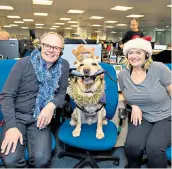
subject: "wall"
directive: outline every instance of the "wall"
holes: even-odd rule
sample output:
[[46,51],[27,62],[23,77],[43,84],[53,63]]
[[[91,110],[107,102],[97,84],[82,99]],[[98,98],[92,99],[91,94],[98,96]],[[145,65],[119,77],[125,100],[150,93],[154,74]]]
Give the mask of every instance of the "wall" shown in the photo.
[[17,35],[24,36],[26,38],[30,37],[29,36],[29,30],[27,29],[11,28],[5,28],[5,31],[9,32],[10,35]]
[[[15,28],[6,28],[3,30],[5,30],[10,33],[11,37],[12,35],[16,35],[23,36],[25,38],[29,38],[30,36],[29,29],[25,29]],[[35,29],[35,33],[36,37],[40,37],[43,33],[51,31],[52,30],[46,29],[48,30],[42,29]],[[59,33],[62,34],[62,32]]]

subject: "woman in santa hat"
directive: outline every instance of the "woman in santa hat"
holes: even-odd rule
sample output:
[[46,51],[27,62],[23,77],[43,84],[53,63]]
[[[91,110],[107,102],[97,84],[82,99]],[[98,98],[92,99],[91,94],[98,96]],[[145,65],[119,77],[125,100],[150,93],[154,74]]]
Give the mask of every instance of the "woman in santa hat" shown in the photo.
[[166,65],[160,62],[153,62],[151,58],[152,52],[152,48],[150,42],[143,38],[137,38],[127,42],[124,46],[123,52],[127,59],[126,69],[120,72],[119,77],[119,82],[120,88],[123,94],[126,101],[131,107],[131,116],[130,121],[128,127],[128,133],[125,145],[126,155],[128,162],[128,168],[139,168],[141,164],[142,157],[145,150],[147,154],[148,160],[148,167],[153,168],[167,168],[167,160],[165,152],[167,147],[171,144],[171,95],[172,91],[171,76],[171,72]]

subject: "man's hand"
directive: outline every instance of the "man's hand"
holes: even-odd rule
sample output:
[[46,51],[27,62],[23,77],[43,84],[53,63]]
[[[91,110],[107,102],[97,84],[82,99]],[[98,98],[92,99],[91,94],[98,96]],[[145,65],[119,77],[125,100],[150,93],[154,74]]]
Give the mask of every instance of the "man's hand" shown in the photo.
[[49,102],[42,110],[39,115],[37,121],[37,127],[41,129],[44,128],[50,123],[54,113],[54,111],[56,107],[52,102]]
[[[19,140],[20,140],[20,144],[23,145],[23,138],[22,133],[17,129],[19,128],[11,128],[7,130],[5,134],[5,137],[2,143],[1,148],[1,153],[5,153],[5,155],[8,155],[10,151],[11,147],[12,147],[12,148],[11,152],[14,153],[16,149],[18,141]],[[6,149],[6,153],[5,151]]]
[[133,125],[137,126],[138,123],[141,124],[142,117],[142,113],[141,109],[137,106],[136,105],[132,105],[131,121],[132,123],[133,121]]

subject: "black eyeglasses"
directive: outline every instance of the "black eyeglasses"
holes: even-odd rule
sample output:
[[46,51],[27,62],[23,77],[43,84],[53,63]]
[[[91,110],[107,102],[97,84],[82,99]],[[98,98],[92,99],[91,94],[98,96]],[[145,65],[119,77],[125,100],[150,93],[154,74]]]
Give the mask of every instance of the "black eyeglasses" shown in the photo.
[[57,46],[52,46],[48,44],[44,43],[42,43],[43,49],[46,50],[50,50],[52,47],[54,53],[55,52],[61,52],[62,50],[62,48]]

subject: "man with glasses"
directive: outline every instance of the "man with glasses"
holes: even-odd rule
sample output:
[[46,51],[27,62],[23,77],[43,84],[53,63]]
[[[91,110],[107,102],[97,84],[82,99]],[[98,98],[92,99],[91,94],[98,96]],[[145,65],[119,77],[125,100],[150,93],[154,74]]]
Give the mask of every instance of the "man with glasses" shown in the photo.
[[36,167],[40,168],[46,167],[51,157],[51,133],[50,124],[56,107],[62,107],[64,102],[68,81],[69,67],[69,63],[61,57],[64,44],[63,38],[58,33],[50,32],[43,35],[40,40],[40,50],[36,49],[32,52],[30,57],[26,57],[19,60],[12,70],[6,82],[1,95],[0,96],[0,102],[5,122],[3,128],[1,149],[2,157],[5,167],[16,168],[26,167],[26,163],[24,156],[25,147],[27,146],[29,153],[29,163],[31,167]]
[[[124,35],[121,41],[122,43],[122,44],[126,43],[127,42],[133,38],[133,36],[143,37],[144,36],[143,32],[138,29],[139,24],[138,20],[134,19],[133,18],[130,22],[130,26],[131,30],[127,31]],[[122,46],[121,46],[123,49],[123,44]]]

